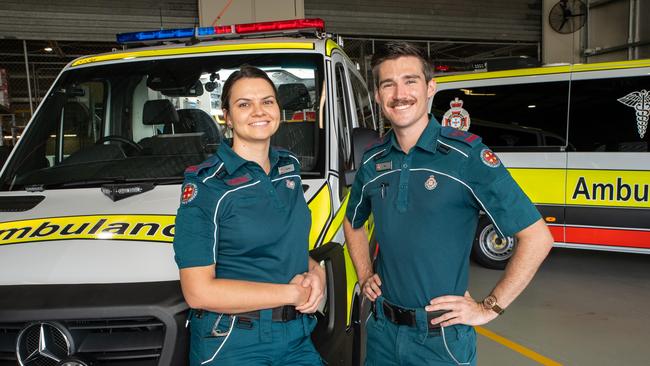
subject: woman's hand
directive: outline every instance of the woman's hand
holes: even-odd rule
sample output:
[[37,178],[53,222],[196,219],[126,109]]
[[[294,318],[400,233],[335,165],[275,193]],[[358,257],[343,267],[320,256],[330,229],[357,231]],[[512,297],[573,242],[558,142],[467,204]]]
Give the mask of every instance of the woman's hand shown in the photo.
[[311,262],[310,271],[304,274],[304,278],[301,284],[304,287],[310,288],[310,296],[306,302],[296,307],[297,310],[303,313],[313,313],[317,311],[318,307],[324,296],[326,282],[325,277],[325,270],[318,263],[309,261]]
[[291,286],[292,292],[292,299],[290,304],[296,306],[297,309],[304,304],[309,300],[311,291],[311,287],[307,286],[303,286],[305,279],[305,274],[298,274],[290,281],[289,286]]

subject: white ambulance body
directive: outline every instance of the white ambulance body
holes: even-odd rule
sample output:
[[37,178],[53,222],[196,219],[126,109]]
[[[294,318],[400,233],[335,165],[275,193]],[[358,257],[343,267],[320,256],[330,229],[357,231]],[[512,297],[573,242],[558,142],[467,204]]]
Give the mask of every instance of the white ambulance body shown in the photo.
[[363,129],[372,135],[376,127],[370,96],[362,77],[340,47],[324,34],[321,20],[296,20],[210,28],[125,34],[124,39],[156,41],[156,37],[191,35],[189,42],[133,49],[80,58],[65,67],[38,109],[0,173],[0,364],[55,364],[63,360],[79,360],[75,365],[182,365],[187,363],[186,305],[181,294],[173,252],[174,219],[180,200],[180,189],[186,167],[200,163],[213,154],[224,139],[219,97],[226,77],[244,63],[265,69],[277,87],[283,122],[272,143],[292,150],[301,161],[303,188],[313,216],[309,247],[313,257],[326,262],[328,277],[328,300],[314,335],[315,344],[328,364],[348,365],[359,362],[359,355],[353,352],[360,340],[357,279],[343,243],[342,224],[349,183],[344,181],[359,154],[351,138]]

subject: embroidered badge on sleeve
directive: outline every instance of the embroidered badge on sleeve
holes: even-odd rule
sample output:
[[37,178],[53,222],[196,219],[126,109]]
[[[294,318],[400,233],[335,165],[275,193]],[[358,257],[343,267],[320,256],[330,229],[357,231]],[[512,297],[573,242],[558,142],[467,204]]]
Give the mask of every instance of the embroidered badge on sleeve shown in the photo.
[[490,167],[494,168],[498,167],[501,163],[499,159],[491,150],[486,148],[481,151],[481,159],[484,164]]
[[182,204],[186,204],[190,202],[195,199],[198,193],[198,190],[196,185],[192,183],[187,183],[183,188],[182,192],[181,201]]

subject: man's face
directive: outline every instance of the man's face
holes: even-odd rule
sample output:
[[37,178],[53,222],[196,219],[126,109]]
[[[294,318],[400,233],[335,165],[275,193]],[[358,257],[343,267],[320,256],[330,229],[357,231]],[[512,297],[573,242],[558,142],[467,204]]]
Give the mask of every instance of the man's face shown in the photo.
[[428,121],[427,110],[427,100],[435,94],[435,80],[425,80],[421,61],[415,56],[404,56],[396,59],[384,61],[379,66],[378,73],[379,79],[378,88],[375,93],[375,100],[381,107],[384,114],[390,121],[394,129],[401,129],[409,127],[419,122]]

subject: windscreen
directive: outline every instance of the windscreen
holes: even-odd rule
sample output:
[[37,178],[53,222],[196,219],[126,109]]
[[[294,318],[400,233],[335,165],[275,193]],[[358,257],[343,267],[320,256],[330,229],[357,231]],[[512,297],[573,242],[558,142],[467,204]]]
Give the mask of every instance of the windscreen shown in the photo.
[[23,136],[1,179],[0,190],[47,189],[60,189],[83,186],[90,187],[111,183],[149,181],[160,184],[181,182],[187,166],[198,164],[216,152],[220,144],[226,142],[231,133],[225,127],[221,105],[222,87],[228,76],[245,63],[265,70],[276,86],[281,113],[281,126],[272,139],[272,145],[288,149],[298,156],[305,176],[322,176],[324,168],[323,146],[325,133],[319,126],[319,102],[324,78],[322,56],[314,54],[279,53],[202,57],[180,57],[152,60],[135,60],[69,70],[63,73],[54,86]]

